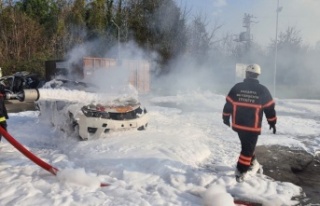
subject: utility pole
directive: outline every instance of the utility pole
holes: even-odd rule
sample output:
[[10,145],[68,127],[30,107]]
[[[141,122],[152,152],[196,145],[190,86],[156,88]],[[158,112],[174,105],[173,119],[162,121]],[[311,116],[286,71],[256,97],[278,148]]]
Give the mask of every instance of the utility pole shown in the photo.
[[243,27],[247,28],[246,29],[246,32],[241,33],[241,35],[245,35],[245,37],[243,38],[240,37],[242,41],[246,41],[247,45],[247,49],[250,49],[251,45],[252,38],[251,37],[251,23],[255,23],[252,20],[253,17],[254,19],[254,16],[246,13],[244,14],[243,23]]
[[274,67],[274,77],[273,84],[274,82],[273,89],[273,96],[276,97],[276,84],[277,68],[277,59],[278,53],[277,55],[278,51],[278,22],[279,12],[281,12],[282,8],[283,7],[279,7],[279,0],[277,0],[276,18],[276,26],[275,43],[275,50]]
[[[251,24],[254,23],[258,23],[253,21],[252,22],[252,18],[256,18],[254,16],[249,14],[245,13],[243,19],[243,27],[246,28],[246,31],[240,33],[236,39],[234,41],[241,43],[243,43],[244,51],[240,50],[242,51],[238,52],[239,59],[237,60],[241,61],[243,60],[242,57],[242,53],[248,53],[250,50],[252,41],[251,32]],[[237,63],[236,65],[236,69],[235,82],[238,76],[239,77],[243,78],[244,73],[246,66],[246,65],[241,63]]]

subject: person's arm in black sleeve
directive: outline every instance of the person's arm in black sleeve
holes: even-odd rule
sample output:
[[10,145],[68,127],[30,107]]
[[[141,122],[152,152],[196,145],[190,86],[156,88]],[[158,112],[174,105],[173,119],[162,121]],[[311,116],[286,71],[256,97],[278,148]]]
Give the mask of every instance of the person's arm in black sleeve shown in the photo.
[[2,109],[3,114],[2,115],[7,119],[9,119],[5,103],[6,95],[5,88],[3,84],[1,82],[0,84],[0,102]]
[[3,109],[4,115],[6,119],[10,119],[9,118],[5,104],[4,100],[3,102]]
[[231,92],[231,90],[226,98],[226,102],[223,109],[223,115],[222,113],[223,122],[224,124],[230,127],[230,118],[233,111],[233,109],[232,100],[230,96]]
[[275,108],[275,103],[269,91],[266,88],[266,92],[265,101],[266,102],[263,106],[265,115],[267,119],[268,123],[270,127],[271,130],[272,128],[274,135],[276,132],[276,128],[277,118]]

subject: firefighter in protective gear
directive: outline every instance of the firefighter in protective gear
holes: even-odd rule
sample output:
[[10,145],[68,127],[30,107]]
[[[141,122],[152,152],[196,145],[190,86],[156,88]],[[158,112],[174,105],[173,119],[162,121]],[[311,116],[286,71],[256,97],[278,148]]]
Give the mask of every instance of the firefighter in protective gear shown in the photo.
[[[258,137],[261,133],[261,129],[263,114],[264,113],[269,124],[275,135],[276,131],[276,122],[277,120],[275,108],[275,103],[268,89],[264,86],[260,84],[257,78],[261,74],[261,70],[260,66],[256,64],[253,64],[246,67],[246,76],[243,82],[238,83],[231,89],[226,98],[226,102],[223,109],[223,123],[229,126],[231,126],[234,131],[237,132],[241,143],[241,152],[237,163],[236,178],[238,182],[242,181],[246,173],[256,164],[258,164],[254,153]],[[230,116],[232,120],[230,125]]]
[[[7,112],[7,110],[5,104],[5,95],[6,95],[5,91],[5,87],[1,82],[0,85],[0,126],[6,130],[7,128],[7,124],[6,120],[9,118]],[[0,133],[0,142],[1,140],[2,135]]]

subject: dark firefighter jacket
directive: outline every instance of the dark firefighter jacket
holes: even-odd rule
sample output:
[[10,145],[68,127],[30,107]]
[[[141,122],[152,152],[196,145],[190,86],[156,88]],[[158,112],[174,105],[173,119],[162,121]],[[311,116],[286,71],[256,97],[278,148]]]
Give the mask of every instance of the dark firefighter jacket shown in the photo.
[[0,123],[5,121],[9,118],[7,112],[5,105],[5,92],[3,87],[2,86],[1,84],[0,86]]
[[232,129],[237,132],[240,131],[245,131],[252,132],[257,134],[261,134],[261,128],[263,113],[264,112],[266,117],[269,124],[275,124],[277,119],[275,109],[275,103],[269,91],[265,86],[261,85],[257,79],[246,78],[243,82],[236,84],[230,91],[226,98],[226,102],[224,106],[223,113],[223,119],[228,122],[231,116],[232,118]]

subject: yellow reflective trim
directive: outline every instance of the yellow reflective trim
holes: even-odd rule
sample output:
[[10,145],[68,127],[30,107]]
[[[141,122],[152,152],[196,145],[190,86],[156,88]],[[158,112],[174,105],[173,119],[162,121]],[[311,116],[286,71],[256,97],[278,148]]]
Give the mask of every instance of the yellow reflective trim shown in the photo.
[[6,118],[4,117],[0,117],[0,122],[6,121]]

